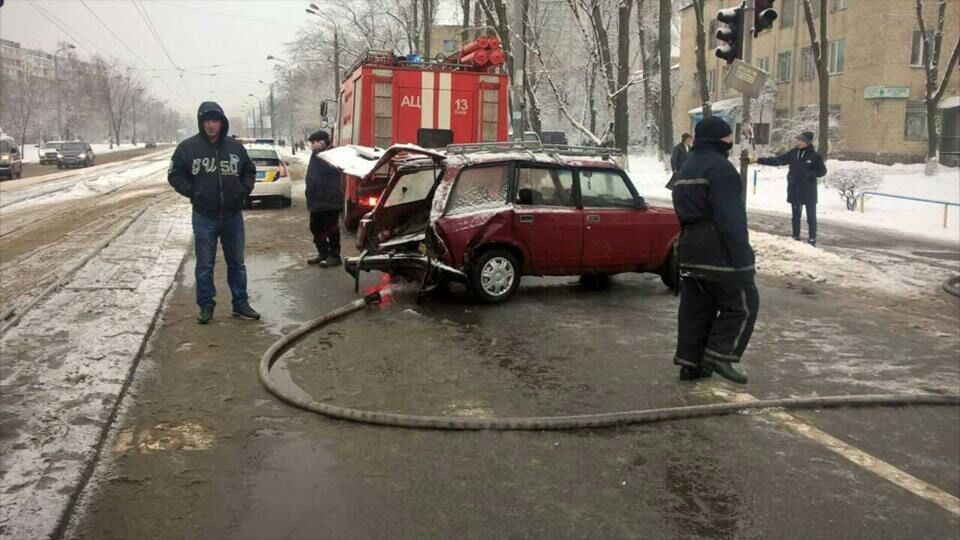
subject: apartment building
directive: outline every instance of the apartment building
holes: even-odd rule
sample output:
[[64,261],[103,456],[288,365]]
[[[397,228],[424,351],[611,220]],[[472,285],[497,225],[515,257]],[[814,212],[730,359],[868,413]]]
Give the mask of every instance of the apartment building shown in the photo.
[[0,38],[0,70],[4,76],[18,78],[25,72],[31,76],[49,79],[54,79],[55,69],[53,55],[39,50],[29,49],[21,47],[20,43]]
[[[831,113],[838,120],[831,134],[831,157],[875,161],[885,163],[923,161],[927,146],[926,111],[924,103],[925,72],[921,65],[922,43],[913,0],[813,0],[814,17],[819,17],[819,1],[828,2],[828,50],[830,81],[829,102]],[[778,0],[774,6],[780,15],[771,28],[753,41],[753,64],[768,72],[771,81],[769,98],[773,103],[753,107],[752,114],[758,144],[784,142],[770,139],[778,124],[787,125],[807,108],[817,105],[819,93],[817,75],[801,0]],[[678,131],[692,130],[701,104],[696,75],[696,22],[694,9],[687,3],[681,10],[681,52],[678,78],[680,85],[675,104],[675,123]],[[724,85],[727,64],[714,56],[717,10],[738,5],[740,0],[705,0],[705,13],[707,32],[707,80],[715,112],[733,121],[739,121],[740,94]],[[955,134],[960,101],[960,78],[954,73],[944,97],[939,121],[943,121],[948,149],[955,153],[960,140]],[[948,0],[940,64],[945,66],[960,31],[960,0]],[[936,27],[936,2],[925,0],[924,13],[927,30]]]

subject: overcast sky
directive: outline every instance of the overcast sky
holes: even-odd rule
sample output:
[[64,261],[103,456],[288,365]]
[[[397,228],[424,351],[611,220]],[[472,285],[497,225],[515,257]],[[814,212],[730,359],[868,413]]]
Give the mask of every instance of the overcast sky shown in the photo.
[[[271,82],[274,63],[266,60],[267,54],[283,57],[285,42],[292,41],[300,25],[317,24],[304,11],[310,0],[143,0],[138,3],[147,11],[143,16],[135,0],[8,0],[0,10],[0,37],[19,42],[21,46],[53,52],[59,40],[75,44],[81,57],[87,58],[96,53],[114,56],[129,66],[139,69],[152,94],[178,110],[193,112],[201,100],[219,101],[231,116],[240,116],[244,101],[251,102],[250,93],[266,97],[269,89],[257,80]],[[156,28],[161,44],[150,30],[147,20]],[[182,80],[174,66],[186,70]]]

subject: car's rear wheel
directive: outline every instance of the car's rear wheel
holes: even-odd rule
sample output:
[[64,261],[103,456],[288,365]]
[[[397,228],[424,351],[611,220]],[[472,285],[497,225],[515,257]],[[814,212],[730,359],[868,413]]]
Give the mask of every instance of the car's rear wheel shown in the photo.
[[680,280],[678,255],[676,242],[671,247],[669,254],[659,272],[662,281],[665,286],[674,291],[678,291]]
[[516,256],[508,250],[497,248],[482,253],[473,265],[470,274],[470,288],[473,295],[478,299],[487,303],[498,303],[508,300],[515,292],[519,285],[521,276],[519,264]]

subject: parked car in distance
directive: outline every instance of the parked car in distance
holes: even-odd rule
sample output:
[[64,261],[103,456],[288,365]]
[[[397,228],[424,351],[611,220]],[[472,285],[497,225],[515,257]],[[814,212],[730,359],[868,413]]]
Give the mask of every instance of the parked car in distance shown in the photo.
[[276,200],[284,207],[288,207],[292,205],[291,183],[286,162],[282,160],[278,150],[273,145],[255,144],[246,144],[248,155],[256,167],[256,182],[253,190],[248,199],[248,207],[253,201]]
[[58,159],[57,156],[64,141],[48,141],[39,146],[38,151],[39,165],[56,164]]
[[657,272],[668,287],[675,288],[679,279],[674,246],[681,229],[673,209],[648,206],[612,155],[616,149],[544,146],[532,142],[451,145],[446,154],[409,145],[396,145],[388,149],[370,171],[377,171],[389,163],[390,177],[378,205],[361,220],[357,241],[361,256],[346,259],[345,269],[356,277],[360,271],[377,270],[430,285],[453,281],[463,282],[477,299],[490,303],[506,301],[515,293],[523,275],[580,275],[588,278],[628,272]]
[[71,167],[87,167],[95,164],[95,155],[89,143],[83,142],[67,142],[63,143],[57,156],[57,166],[61,169]]
[[16,144],[14,139],[8,136],[0,135],[0,176],[8,179],[13,178],[20,178],[22,175],[22,160],[19,148]]
[[147,140],[145,143],[145,148],[156,148],[158,143],[154,140]]

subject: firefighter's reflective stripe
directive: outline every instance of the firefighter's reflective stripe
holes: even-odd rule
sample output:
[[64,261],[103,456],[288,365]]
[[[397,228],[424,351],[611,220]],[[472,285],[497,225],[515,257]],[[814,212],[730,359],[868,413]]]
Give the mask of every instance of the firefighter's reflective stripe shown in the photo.
[[450,129],[451,109],[451,103],[452,95],[451,91],[452,85],[452,73],[439,73],[439,81],[437,129]]
[[435,73],[425,71],[422,72],[421,95],[421,128],[432,129],[434,126],[434,107]]

